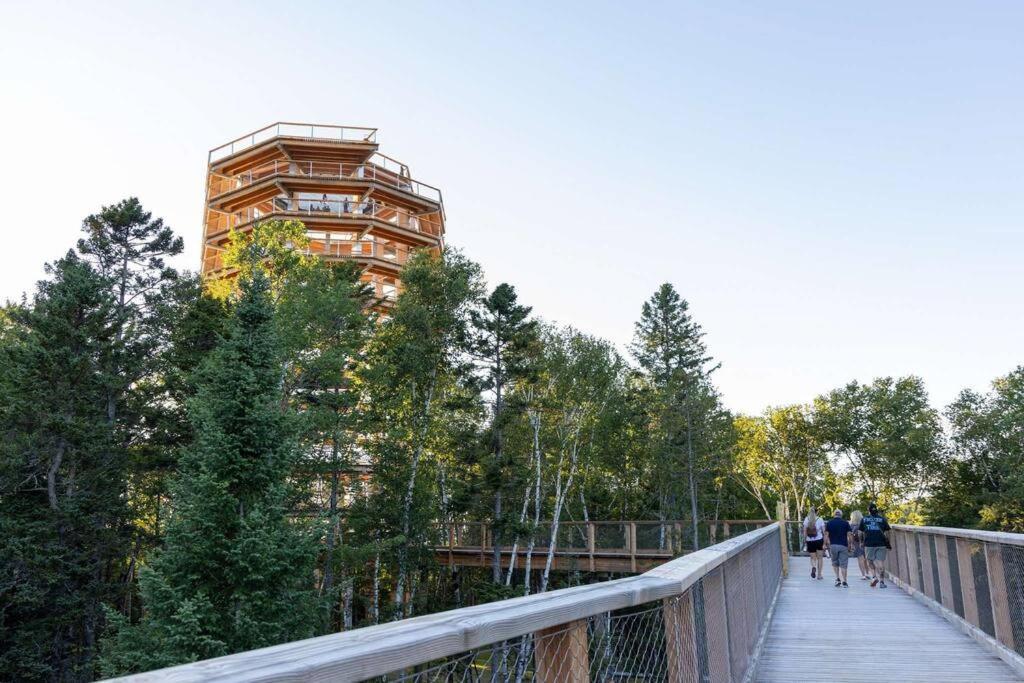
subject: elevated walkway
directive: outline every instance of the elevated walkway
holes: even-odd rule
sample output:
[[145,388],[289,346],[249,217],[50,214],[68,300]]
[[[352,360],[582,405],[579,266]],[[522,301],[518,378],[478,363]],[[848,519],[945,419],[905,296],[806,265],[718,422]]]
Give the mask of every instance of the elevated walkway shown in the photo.
[[[481,681],[576,683],[623,681],[663,681],[693,683],[777,683],[793,681],[946,683],[1024,681],[1024,534],[894,525],[887,567],[893,578],[889,589],[871,588],[856,577],[848,589],[834,588],[829,566],[824,580],[810,580],[808,560],[790,556],[791,537],[786,524],[772,524],[668,561],[643,574],[422,616],[150,672],[122,679],[134,683],[377,681],[419,683]],[[635,551],[641,533],[631,529],[625,547]],[[591,530],[583,555],[587,557],[598,548]],[[446,550],[469,545],[456,539]],[[488,546],[484,534],[477,549]]]
[[888,589],[872,588],[857,576],[847,589],[835,588],[832,572],[826,561],[825,580],[812,580],[809,576],[809,561],[805,558],[790,557],[790,575],[783,581],[765,643],[758,662],[755,680],[765,683],[788,683],[792,681],[829,681],[834,683],[899,681],[909,683],[1022,681],[1009,666],[933,611],[893,584]]

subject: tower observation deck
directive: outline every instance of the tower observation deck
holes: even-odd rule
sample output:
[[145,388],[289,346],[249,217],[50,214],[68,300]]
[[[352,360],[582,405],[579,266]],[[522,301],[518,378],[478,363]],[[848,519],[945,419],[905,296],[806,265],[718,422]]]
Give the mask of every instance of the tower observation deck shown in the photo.
[[413,178],[406,165],[379,152],[376,128],[278,122],[217,147],[209,152],[204,216],[202,274],[211,278],[232,274],[222,261],[232,230],[246,232],[261,220],[302,220],[309,240],[309,253],[330,260],[355,261],[363,270],[363,280],[371,285],[378,300],[392,301],[400,288],[399,272],[415,249],[441,250],[444,238],[444,212],[441,190]]

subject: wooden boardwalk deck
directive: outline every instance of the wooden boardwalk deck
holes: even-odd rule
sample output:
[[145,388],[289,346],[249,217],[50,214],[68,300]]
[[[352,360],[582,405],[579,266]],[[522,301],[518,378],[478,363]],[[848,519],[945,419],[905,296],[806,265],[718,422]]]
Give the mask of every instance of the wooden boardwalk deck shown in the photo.
[[811,581],[808,561],[803,558],[790,558],[790,575],[783,583],[758,666],[755,680],[767,683],[788,683],[794,681],[813,681],[882,683],[889,680],[911,683],[1022,681],[1006,663],[988,652],[941,617],[892,584],[886,589],[870,588],[867,581],[861,580],[853,562],[850,567],[852,579],[848,589],[835,588],[831,568],[825,559],[825,579]]

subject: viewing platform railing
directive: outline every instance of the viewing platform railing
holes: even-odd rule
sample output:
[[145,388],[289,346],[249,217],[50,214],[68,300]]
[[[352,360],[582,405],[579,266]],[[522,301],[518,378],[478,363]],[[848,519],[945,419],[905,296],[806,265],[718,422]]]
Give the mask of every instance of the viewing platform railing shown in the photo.
[[346,199],[321,199],[277,197],[236,212],[216,212],[216,217],[207,222],[208,235],[221,232],[276,215],[286,218],[310,219],[323,218],[373,219],[415,232],[437,237],[442,236],[442,228],[439,220],[378,201]]
[[209,153],[209,162],[213,163],[234,154],[276,137],[289,137],[316,140],[375,143],[377,128],[309,124],[288,122],[277,122],[212,149]]
[[742,681],[752,669],[781,579],[783,564],[779,525],[770,525],[676,559],[638,576],[463,608],[237,654],[128,677],[124,681],[363,681],[531,681],[543,683],[578,683],[615,680],[726,681]]
[[1024,534],[1005,533],[937,527],[895,525],[891,534],[892,550],[886,562],[887,569],[901,587],[940,613],[948,620],[1024,674]]
[[374,182],[416,195],[436,204],[442,204],[441,191],[437,188],[409,177],[398,170],[388,168],[372,163],[357,164],[321,161],[295,161],[279,159],[262,164],[237,175],[210,174],[209,185],[209,198],[213,199],[227,193],[273,177],[281,177],[334,180],[349,180]]

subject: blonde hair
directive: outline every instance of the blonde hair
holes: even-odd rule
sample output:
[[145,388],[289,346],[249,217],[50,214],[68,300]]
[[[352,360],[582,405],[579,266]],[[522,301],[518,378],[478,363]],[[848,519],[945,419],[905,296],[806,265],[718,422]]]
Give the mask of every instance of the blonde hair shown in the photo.
[[804,521],[804,527],[816,526],[817,519],[816,510],[814,506],[810,506],[808,513]]
[[863,518],[863,513],[859,510],[854,510],[851,514],[850,518],[851,526],[857,526]]

